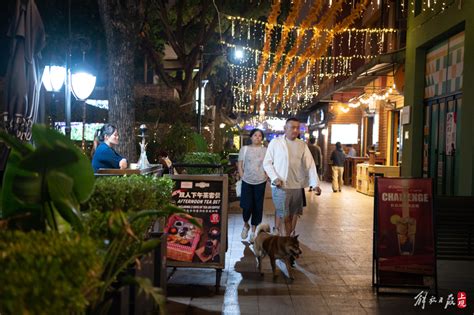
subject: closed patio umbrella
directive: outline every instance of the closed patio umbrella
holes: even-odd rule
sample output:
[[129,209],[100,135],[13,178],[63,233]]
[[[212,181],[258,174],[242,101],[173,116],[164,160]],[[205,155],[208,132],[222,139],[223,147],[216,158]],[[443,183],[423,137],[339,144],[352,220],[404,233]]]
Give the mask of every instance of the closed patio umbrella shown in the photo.
[[15,15],[9,28],[8,35],[11,39],[11,48],[6,77],[6,96],[5,107],[2,113],[3,118],[2,121],[4,127],[8,132],[22,140],[30,141],[31,135],[31,128],[37,117],[38,108],[41,85],[40,74],[38,60],[41,51],[45,44],[45,33],[42,20],[34,0],[16,0]]

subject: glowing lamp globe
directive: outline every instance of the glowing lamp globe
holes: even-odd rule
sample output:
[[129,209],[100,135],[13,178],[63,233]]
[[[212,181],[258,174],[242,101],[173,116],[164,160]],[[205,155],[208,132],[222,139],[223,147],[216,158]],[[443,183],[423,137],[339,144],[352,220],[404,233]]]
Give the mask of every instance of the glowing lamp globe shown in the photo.
[[83,71],[79,71],[72,74],[71,79],[71,88],[74,95],[77,99],[82,100],[86,100],[90,96],[94,89],[96,82],[96,76],[89,73]]
[[45,66],[43,73],[42,80],[42,82],[47,92],[58,92],[62,87],[64,83],[66,75],[66,71],[65,67],[59,66]]

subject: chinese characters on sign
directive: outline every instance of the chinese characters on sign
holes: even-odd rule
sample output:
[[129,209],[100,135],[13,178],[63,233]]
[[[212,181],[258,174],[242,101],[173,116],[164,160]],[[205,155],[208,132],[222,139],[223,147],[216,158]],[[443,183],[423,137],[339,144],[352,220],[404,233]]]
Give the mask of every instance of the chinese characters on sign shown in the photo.
[[440,305],[445,309],[456,306],[461,309],[466,308],[467,304],[466,293],[464,292],[458,292],[457,297],[457,304],[453,293],[450,294],[446,297],[441,296],[439,297],[432,295],[428,298],[428,291],[422,291],[414,297],[415,302],[413,306],[418,307],[424,310],[427,305],[436,305],[436,304]]
[[175,205],[187,212],[183,214],[175,214],[168,218],[165,228],[167,235],[167,249],[168,265],[208,267],[224,267],[225,259],[227,220],[227,178],[222,176],[176,175],[171,176],[176,186],[172,194]]
[[221,192],[199,192],[191,191],[193,192],[185,191],[180,191],[177,199],[176,205],[190,213],[212,213],[220,210],[221,204]]

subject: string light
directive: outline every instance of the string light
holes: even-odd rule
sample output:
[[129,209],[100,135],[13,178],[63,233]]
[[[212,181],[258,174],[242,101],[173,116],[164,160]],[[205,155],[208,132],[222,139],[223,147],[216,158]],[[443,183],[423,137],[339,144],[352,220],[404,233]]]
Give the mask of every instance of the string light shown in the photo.
[[[288,28],[292,31],[303,33],[312,32],[316,31],[324,33],[329,33],[334,31],[333,29],[329,28],[318,29],[317,27],[312,27],[286,26],[282,24],[271,23],[249,18],[241,17],[239,16],[223,15],[228,19],[232,21],[243,21],[240,23],[244,23],[249,25],[253,24],[254,25],[271,26],[275,28]],[[339,30],[338,29],[338,33],[345,33],[349,32],[360,33],[370,33],[387,32],[396,33],[400,30],[393,28],[357,28],[353,27],[351,28],[347,27]]]
[[[239,83],[232,88],[237,109],[242,112],[260,114],[262,101],[267,111],[278,113],[291,112],[309,102],[318,92],[318,83],[323,78],[335,78],[336,83],[339,77],[352,75],[352,65],[355,60],[369,60],[385,52],[384,49],[391,48],[390,40],[386,38],[397,34],[398,30],[391,28],[366,28],[360,29],[350,26],[365,10],[368,0],[352,1],[353,7],[349,14],[342,11],[342,4],[349,1],[331,1],[331,7],[327,6],[329,2],[315,1],[307,8],[310,14],[299,25],[295,25],[295,19],[302,7],[303,0],[293,0],[289,15],[283,24],[277,23],[280,10],[281,1],[274,1],[267,21],[228,15],[225,16],[231,23],[234,42],[246,52],[246,62],[231,66],[231,71]],[[381,0],[371,1],[372,10],[380,10]],[[234,43],[220,42],[228,47],[236,47]],[[401,5],[405,10],[406,0],[400,0]],[[291,43],[290,50],[285,52],[287,43]],[[379,54],[365,54],[365,50]],[[343,43],[348,44],[347,49],[342,48]],[[253,47],[263,47],[258,50]]]
[[[429,12],[435,12],[442,13],[452,5],[454,5],[456,1],[451,1],[451,3],[447,3],[447,1],[437,0],[422,0],[419,7],[420,12],[416,12],[418,13],[431,11]],[[415,5],[414,1],[410,1],[411,13],[415,14]],[[402,1],[401,5],[403,9],[404,11],[405,9],[405,1]]]
[[367,105],[368,109],[373,112],[375,109],[375,105],[377,101],[386,101],[391,94],[393,94],[393,90],[395,89],[395,84],[393,84],[389,89],[385,90],[385,92],[379,94],[379,93],[364,94],[358,97],[354,98],[350,100],[349,101],[347,105],[351,108],[356,108],[362,105]]

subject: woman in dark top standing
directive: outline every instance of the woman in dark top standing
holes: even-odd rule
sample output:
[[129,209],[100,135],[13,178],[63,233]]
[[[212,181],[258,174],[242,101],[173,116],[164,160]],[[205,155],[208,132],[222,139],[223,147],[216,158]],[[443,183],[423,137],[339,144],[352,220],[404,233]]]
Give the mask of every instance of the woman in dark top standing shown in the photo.
[[101,168],[106,168],[123,169],[127,168],[127,160],[118,154],[113,148],[119,143],[119,137],[118,132],[116,127],[110,124],[105,124],[97,133],[97,139],[99,140],[99,144],[95,150],[93,154],[92,162],[92,166],[95,173]]

